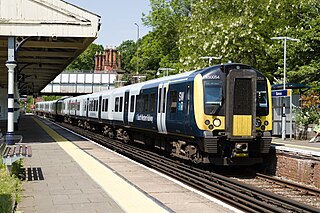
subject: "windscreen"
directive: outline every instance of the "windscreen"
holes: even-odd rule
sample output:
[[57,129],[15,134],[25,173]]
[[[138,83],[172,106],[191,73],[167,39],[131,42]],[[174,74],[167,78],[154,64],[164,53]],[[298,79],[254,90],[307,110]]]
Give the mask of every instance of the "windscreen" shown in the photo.
[[258,81],[257,84],[257,95],[256,100],[257,104],[256,109],[257,116],[264,116],[268,115],[269,111],[268,110],[268,103],[267,86],[267,82],[265,81]]
[[204,100],[205,114],[215,114],[222,104],[222,85],[221,80],[204,80]]

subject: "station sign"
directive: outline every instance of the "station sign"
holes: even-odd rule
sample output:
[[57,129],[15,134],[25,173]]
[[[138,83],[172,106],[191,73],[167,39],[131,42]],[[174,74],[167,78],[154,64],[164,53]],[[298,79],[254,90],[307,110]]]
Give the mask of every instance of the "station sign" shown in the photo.
[[292,93],[292,89],[287,89],[283,90],[273,90],[272,93],[272,97],[287,97],[291,95]]

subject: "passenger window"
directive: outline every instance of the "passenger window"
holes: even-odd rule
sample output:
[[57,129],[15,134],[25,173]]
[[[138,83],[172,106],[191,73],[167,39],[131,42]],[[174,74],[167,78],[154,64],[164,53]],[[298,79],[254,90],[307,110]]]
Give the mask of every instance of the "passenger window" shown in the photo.
[[158,113],[160,113],[161,103],[161,88],[158,92]]
[[144,94],[146,95],[143,95],[143,104],[144,102],[143,108],[143,112],[148,112],[148,106],[149,100],[148,102],[149,97],[148,94]]
[[187,103],[186,110],[188,115],[189,115],[190,109],[190,86],[188,86],[187,91]]
[[134,112],[134,106],[135,102],[134,104],[135,100],[135,96],[133,95],[131,96],[130,105],[130,112]]
[[119,110],[119,97],[115,98],[115,112],[118,112]]
[[155,94],[154,93],[150,95],[150,112],[153,113],[156,111],[155,108]]
[[162,113],[165,113],[165,109],[166,105],[165,101],[166,99],[166,88],[164,88],[164,94],[162,98],[162,101],[163,105],[162,103],[163,110],[162,108]]
[[170,111],[171,113],[175,113],[177,109],[177,91],[175,90],[171,91],[170,92]]
[[123,98],[124,97],[120,97],[120,101],[119,112],[122,112]]
[[105,99],[105,112],[109,111],[108,110],[108,99]]
[[144,112],[143,111],[143,107],[144,105],[142,95],[138,95],[136,99],[136,103],[137,101],[136,106],[136,111],[140,113]]

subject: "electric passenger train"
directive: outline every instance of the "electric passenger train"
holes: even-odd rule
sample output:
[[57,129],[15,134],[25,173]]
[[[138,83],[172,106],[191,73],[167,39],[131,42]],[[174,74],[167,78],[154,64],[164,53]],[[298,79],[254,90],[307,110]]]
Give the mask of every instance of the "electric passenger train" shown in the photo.
[[137,142],[168,152],[173,156],[189,160],[198,163],[206,163],[218,165],[251,165],[261,163],[269,152],[271,142],[272,116],[271,86],[268,79],[264,75],[248,65],[232,63],[214,66],[198,70],[160,78],[140,83],[91,94],[65,98],[53,101],[41,102],[36,103],[36,114],[44,115],[88,129],[97,131],[107,137],[120,139],[126,143]]

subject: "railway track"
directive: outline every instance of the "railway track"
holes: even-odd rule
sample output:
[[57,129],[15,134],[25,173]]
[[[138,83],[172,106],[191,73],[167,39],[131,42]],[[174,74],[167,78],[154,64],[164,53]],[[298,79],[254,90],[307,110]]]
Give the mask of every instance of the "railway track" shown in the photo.
[[202,191],[203,192],[209,195],[217,198],[238,208],[247,212],[319,212],[320,209],[291,199],[257,187],[250,184],[207,171],[185,164],[144,149],[117,141],[95,133],[91,131],[80,129],[82,128],[60,123],[60,125],[86,137],[111,149],[126,156],[176,179]]
[[275,177],[264,175],[265,174],[256,173],[253,177],[245,178],[234,178],[234,179],[244,183],[249,184],[261,189],[266,190],[291,199],[296,201],[302,203],[315,207],[320,209],[320,190],[316,188],[307,187],[303,185],[290,181],[285,180]]

